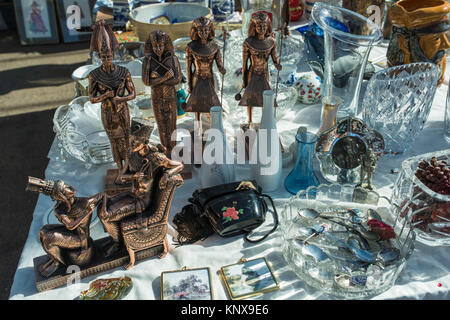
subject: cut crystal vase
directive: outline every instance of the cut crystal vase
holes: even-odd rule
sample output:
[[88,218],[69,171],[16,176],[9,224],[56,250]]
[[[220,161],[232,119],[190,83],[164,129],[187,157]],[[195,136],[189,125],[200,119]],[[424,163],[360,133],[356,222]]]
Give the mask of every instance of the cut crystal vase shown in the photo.
[[385,153],[395,155],[406,151],[423,128],[426,121],[429,115],[437,86],[437,82],[440,77],[440,71],[433,63],[419,62],[387,68],[377,72],[369,81],[363,101],[363,119],[368,126],[378,131],[383,135],[385,142]]

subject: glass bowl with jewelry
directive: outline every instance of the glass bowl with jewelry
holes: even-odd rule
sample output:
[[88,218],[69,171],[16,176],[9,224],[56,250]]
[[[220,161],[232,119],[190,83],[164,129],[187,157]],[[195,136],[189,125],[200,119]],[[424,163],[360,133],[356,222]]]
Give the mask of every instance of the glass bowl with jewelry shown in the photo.
[[450,149],[428,153],[412,157],[404,160],[398,177],[395,184],[391,200],[395,207],[394,215],[399,217],[399,219],[410,221],[417,234],[417,240],[425,244],[434,246],[443,245],[450,246]]
[[353,299],[375,296],[391,288],[399,276],[414,249],[415,233],[408,220],[393,219],[392,206],[387,198],[381,197],[374,191],[368,191],[374,201],[359,201],[354,186],[347,184],[322,184],[301,191],[287,201],[281,213],[280,226],[282,230],[283,254],[286,261],[299,278],[314,288],[332,296]]

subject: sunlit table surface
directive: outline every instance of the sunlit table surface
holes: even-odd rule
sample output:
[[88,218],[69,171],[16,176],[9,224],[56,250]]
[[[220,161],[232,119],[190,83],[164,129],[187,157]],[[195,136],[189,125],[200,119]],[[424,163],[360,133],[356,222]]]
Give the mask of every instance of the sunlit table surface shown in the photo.
[[[124,299],[144,299],[157,300],[161,299],[160,275],[164,271],[178,270],[184,267],[191,268],[210,267],[212,275],[212,288],[215,299],[229,299],[226,289],[218,274],[220,267],[238,262],[244,256],[247,260],[265,256],[273,268],[282,289],[251,299],[337,299],[309,287],[297,277],[284,260],[281,248],[281,233],[280,228],[263,242],[253,244],[245,242],[242,236],[223,238],[215,235],[203,241],[190,245],[176,247],[171,244],[169,252],[164,259],[152,258],[137,262],[134,268],[127,270],[120,268],[85,278],[81,282],[39,293],[35,286],[33,258],[45,254],[38,239],[39,229],[51,219],[51,211],[54,205],[49,196],[39,195],[33,215],[33,219],[29,232],[16,272],[10,294],[10,299],[75,299],[94,279],[130,276],[133,282],[133,289]],[[374,299],[450,299],[450,247],[430,247],[416,241],[414,251],[393,287],[381,294],[369,298]],[[392,174],[391,169],[400,168],[402,161],[409,157],[439,150],[450,149],[450,145],[443,139],[443,125],[447,85],[443,84],[437,89],[430,115],[423,130],[407,153],[393,158],[383,158],[378,162],[374,180],[374,184],[381,195],[390,196],[397,174]],[[55,140],[48,154],[50,160],[45,172],[45,179],[61,179],[77,188],[79,196],[89,196],[103,190],[104,177],[107,169],[113,168],[113,164],[93,166],[87,170],[83,162],[70,158],[64,162],[58,160],[58,148]],[[292,144],[298,126],[307,126],[310,131],[317,132],[320,122],[321,105],[296,105],[277,111],[277,126],[284,145]],[[185,181],[183,186],[176,190],[169,217],[169,225],[175,216],[187,202],[193,191],[201,186],[197,170],[192,179]],[[234,117],[224,117],[224,124],[227,134],[239,125],[236,121],[237,113],[244,123],[246,119],[246,109],[230,106]],[[284,188],[283,184],[278,190],[269,194],[276,200],[277,207],[280,212],[284,202],[291,196]],[[94,217],[91,232],[92,239],[98,239],[106,236],[100,222]],[[249,179],[249,169],[244,165],[236,165],[236,179]],[[376,59],[384,54],[386,45],[373,48],[370,59]],[[192,117],[185,117],[180,126],[190,126]],[[283,169],[284,178],[292,169],[293,163],[288,167]],[[172,243],[173,228],[170,224],[168,239]],[[272,217],[268,213],[266,224],[272,224]],[[303,62],[298,70],[306,70]],[[449,67],[445,79],[449,79]],[[364,85],[361,93],[363,97]]]

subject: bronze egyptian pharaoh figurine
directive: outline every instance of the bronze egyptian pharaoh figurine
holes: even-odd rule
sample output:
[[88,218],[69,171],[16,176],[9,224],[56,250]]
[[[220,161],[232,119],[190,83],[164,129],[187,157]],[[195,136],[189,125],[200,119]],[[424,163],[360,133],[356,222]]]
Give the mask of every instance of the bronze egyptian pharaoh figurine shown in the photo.
[[101,201],[103,197],[103,193],[99,193],[91,197],[75,197],[76,190],[62,181],[43,180],[29,176],[26,190],[31,191],[39,192],[49,196],[57,202],[54,208],[54,213],[57,218],[62,224],[52,224],[44,225],[40,230],[39,237],[42,247],[49,257],[48,261],[38,267],[41,275],[47,278],[56,272],[61,265],[67,266],[72,264],[82,266],[89,264],[93,257],[95,250],[93,245],[93,241],[90,237],[89,227],[93,211]]
[[135,90],[130,73],[127,68],[113,64],[114,49],[117,47],[118,43],[112,31],[111,27],[102,20],[95,24],[91,40],[91,51],[97,51],[102,62],[101,66],[89,73],[89,98],[92,103],[97,103],[101,102],[101,117],[104,128],[110,141],[113,158],[119,170],[115,183],[120,183],[120,177],[125,169],[127,161],[130,135],[130,116],[127,101],[134,99],[136,95]]
[[215,34],[213,23],[208,19],[204,17],[196,18],[192,23],[190,33],[190,37],[192,41],[187,44],[186,51],[187,77],[189,96],[183,109],[188,112],[196,112],[196,121],[201,121],[201,113],[209,113],[212,106],[221,106],[221,104],[215,90],[215,86],[212,68],[215,60],[219,71],[223,76],[226,72],[222,60],[219,45],[213,41]]
[[401,0],[392,5],[388,13],[387,19],[392,23],[392,33],[387,53],[387,60],[388,66],[393,66],[417,62],[431,62],[436,64],[442,72],[442,76],[438,83],[439,84],[443,82],[446,63],[446,51],[450,46],[446,33],[450,26],[447,21],[447,15],[450,11],[450,5],[447,1],[439,0],[426,1],[418,0]]
[[153,110],[158,127],[158,130],[161,143],[167,150],[166,154],[169,158],[176,141],[171,140],[172,133],[176,130],[177,110],[177,105],[178,101],[175,86],[182,82],[182,75],[178,59],[175,55],[171,39],[165,32],[158,30],[151,32],[145,44],[144,52],[145,56],[142,69],[142,79],[144,84],[151,87],[151,98]]
[[[153,198],[155,194],[155,188],[164,191],[171,177],[181,172],[183,168],[183,164],[168,158],[165,154],[165,148],[159,145],[159,147],[149,143],[149,138],[151,131],[150,127],[146,126],[142,126],[131,134],[131,148],[129,156],[129,164],[127,172],[121,176],[122,182],[129,181],[133,182],[131,191],[111,196],[105,195],[102,205],[98,214],[99,218],[112,240],[106,249],[106,255],[110,256],[122,248],[122,239],[124,240],[130,255],[130,263],[127,268],[133,267],[134,261],[134,254],[133,245],[139,242],[133,240],[126,242],[127,238],[124,234],[123,225],[124,221],[136,218],[138,222],[133,224],[139,224],[140,215],[149,210],[149,209],[156,211],[171,205],[166,204],[167,199]],[[164,237],[162,241],[164,249],[162,256],[167,252],[167,243]],[[162,168],[164,172],[156,178]],[[150,208],[150,203],[154,204]]]
[[[240,100],[239,106],[246,106],[247,108],[249,125],[251,126],[252,120],[252,107],[263,107],[263,91],[270,90],[268,63],[269,57],[271,57],[278,71],[282,69],[278,56],[275,39],[272,36],[272,24],[270,18],[266,13],[260,11],[252,15],[248,30],[248,38],[244,41],[243,48],[243,84],[242,86],[245,90],[243,95],[237,94],[235,99]],[[250,59],[250,65],[247,63]],[[275,107],[277,105],[275,100]]]

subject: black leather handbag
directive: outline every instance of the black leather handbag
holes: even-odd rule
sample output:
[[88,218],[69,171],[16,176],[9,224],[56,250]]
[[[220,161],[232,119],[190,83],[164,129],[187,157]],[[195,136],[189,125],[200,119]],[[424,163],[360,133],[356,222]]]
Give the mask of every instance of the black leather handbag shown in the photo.
[[[181,212],[176,215],[173,220],[175,227],[178,232],[178,244],[192,243],[206,238],[214,233],[224,237],[229,237],[241,234],[245,234],[245,240],[252,242],[258,242],[263,240],[270,234],[275,231],[278,225],[278,217],[275,206],[271,197],[261,193],[261,188],[257,185],[255,181],[242,181],[196,190],[193,195],[189,200],[190,204],[184,207]],[[269,199],[271,205],[275,223],[274,227],[263,236],[255,240],[249,237],[250,232],[263,224],[265,219],[268,208],[265,199]]]

